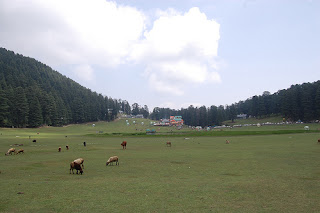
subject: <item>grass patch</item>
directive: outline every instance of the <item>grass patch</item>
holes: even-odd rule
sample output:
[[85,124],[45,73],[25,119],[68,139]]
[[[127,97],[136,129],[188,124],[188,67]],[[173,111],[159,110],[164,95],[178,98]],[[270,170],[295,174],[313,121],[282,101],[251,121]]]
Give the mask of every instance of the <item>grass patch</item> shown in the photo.
[[228,121],[222,122],[226,125],[237,125],[250,124],[265,123],[269,122],[274,123],[279,123],[283,122],[283,117],[281,116],[270,116],[272,117],[260,118],[255,118],[239,119],[235,119],[233,123],[231,120],[226,120]]
[[[176,129],[177,135],[135,136],[128,134],[113,134],[122,132],[110,123],[97,123],[95,128],[100,125],[102,134],[96,133],[91,125],[79,125],[57,128],[27,129],[0,129],[0,149],[3,154],[0,157],[0,186],[2,190],[0,194],[0,212],[164,212],[320,212],[319,195],[320,180],[319,166],[316,162],[320,162],[320,146],[317,141],[320,135],[315,126],[308,132],[301,131],[301,126],[295,126],[291,129],[279,129],[263,126],[258,132],[256,128],[206,132],[185,131],[181,133],[191,135],[187,141]],[[79,157],[85,158],[83,175],[69,174],[69,162]],[[14,144],[22,144],[26,154],[8,156],[3,155]],[[114,155],[119,156],[119,166],[105,166],[107,159]],[[123,151],[120,144],[124,140],[128,141],[127,149]],[[166,141],[171,141],[172,147],[166,147]],[[61,153],[57,152],[59,145],[63,148]],[[83,146],[83,141],[87,141],[87,147]],[[66,150],[64,145],[69,145],[70,149]],[[225,144],[225,140],[229,140],[231,144]],[[159,129],[164,133],[171,131]],[[36,143],[31,142],[35,137]],[[110,129],[105,131],[102,127]]]
[[320,133],[320,131],[318,130],[307,130],[309,131],[301,130],[275,130],[253,131],[255,130],[247,131],[232,131],[229,130],[225,131],[199,131],[179,132],[161,133],[157,133],[153,135],[149,135],[145,133],[116,133],[108,134],[110,133],[100,134],[88,134],[85,136],[92,137],[132,137],[136,136],[141,137],[162,137],[166,136],[175,137],[201,137],[206,136],[204,137],[213,136],[211,137],[220,136],[218,137],[225,136],[239,136],[260,135],[264,135],[285,134],[291,134],[306,133],[304,134],[313,133]]

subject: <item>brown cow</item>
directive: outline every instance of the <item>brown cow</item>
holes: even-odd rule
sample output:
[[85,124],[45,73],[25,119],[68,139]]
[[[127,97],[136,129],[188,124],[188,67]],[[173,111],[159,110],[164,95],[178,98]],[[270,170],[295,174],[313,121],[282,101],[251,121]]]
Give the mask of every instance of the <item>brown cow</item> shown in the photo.
[[166,142],[166,146],[170,146],[171,148],[171,142],[167,141],[169,142]]
[[24,153],[24,149],[19,149],[17,152],[17,154],[22,153]]
[[8,154],[12,155],[12,153],[16,154],[16,149],[14,148],[10,148],[5,155],[10,155]]
[[106,163],[106,166],[110,165],[109,164],[113,165],[113,162],[116,162],[116,165],[119,165],[119,161],[118,163],[119,160],[117,156],[112,156],[114,157],[110,157]]
[[84,169],[84,165],[83,162],[84,164],[84,159],[83,158],[79,158],[75,160],[74,161],[74,162],[80,165],[82,165],[83,170]]
[[124,140],[121,144],[121,146],[124,148],[122,149],[126,149],[127,142],[125,141]]
[[66,149],[69,150],[69,146],[67,145],[66,144]]
[[319,144],[320,143],[320,139],[318,139]]
[[230,143],[229,140],[226,140],[226,144],[229,144]]
[[59,147],[58,150],[58,152],[61,152],[61,147]]
[[73,162],[70,163],[70,175],[71,173],[71,169],[73,174],[74,174],[74,171],[72,170],[76,169],[77,171],[77,175],[79,170],[81,175],[82,175],[83,171],[80,164],[77,163],[73,161]]

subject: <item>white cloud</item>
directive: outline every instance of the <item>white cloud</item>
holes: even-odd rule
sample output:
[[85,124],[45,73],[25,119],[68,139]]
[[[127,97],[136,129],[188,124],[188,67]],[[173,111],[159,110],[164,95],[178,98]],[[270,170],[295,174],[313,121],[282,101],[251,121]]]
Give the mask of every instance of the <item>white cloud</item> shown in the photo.
[[184,88],[190,84],[199,84],[209,82],[221,82],[219,74],[215,70],[215,57],[217,57],[218,43],[220,37],[219,32],[220,25],[215,20],[208,20],[205,14],[201,13],[199,9],[195,7],[190,9],[186,14],[180,14],[176,11],[171,9],[166,12],[158,13],[160,17],[155,21],[151,30],[144,33],[145,38],[140,43],[136,45],[130,56],[133,61],[145,64],[147,68],[145,74],[149,80],[149,84],[157,85],[153,87],[158,91],[177,95],[184,95]]
[[150,88],[163,93],[168,93],[179,96],[183,94],[181,90],[181,89],[182,86],[180,82],[169,84],[167,82],[163,81],[163,77],[158,78],[158,75],[154,74],[156,73],[152,73],[148,76],[149,78],[149,84]]
[[114,2],[103,0],[92,1],[88,0],[30,0],[26,1],[16,0],[1,0],[0,5],[0,46],[37,59],[53,67],[77,67],[74,71],[77,77],[83,80],[95,80],[93,66],[109,68],[122,64],[131,62],[145,66],[144,76],[148,79],[150,87],[159,92],[179,96],[183,95],[186,86],[221,81],[219,74],[216,70],[217,65],[216,61],[219,37],[219,25],[215,20],[210,20],[196,6],[184,14],[171,8],[165,11],[158,10],[151,29],[146,29],[147,18],[144,13],[133,7],[118,5]]
[[89,65],[79,65],[77,66],[72,70],[77,77],[82,80],[89,81],[95,80],[94,79],[94,74],[93,76],[94,71],[93,70]]
[[2,0],[0,4],[0,45],[23,54],[33,57],[51,66],[60,65],[67,65],[84,64],[97,65],[105,67],[115,66],[122,63],[130,50],[133,43],[140,39],[145,28],[145,17],[143,13],[132,7],[122,6],[118,5],[114,2],[99,0],[92,1],[88,0],[70,0],[66,1],[62,0],[31,0],[27,1],[13,0]]

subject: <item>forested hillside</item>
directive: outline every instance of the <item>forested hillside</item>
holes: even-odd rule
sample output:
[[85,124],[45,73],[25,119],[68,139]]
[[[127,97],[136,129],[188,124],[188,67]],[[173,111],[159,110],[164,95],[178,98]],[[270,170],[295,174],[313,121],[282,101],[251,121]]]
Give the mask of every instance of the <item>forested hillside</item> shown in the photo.
[[110,121],[115,118],[119,110],[130,113],[131,110],[128,102],[114,99],[103,96],[84,87],[72,80],[51,69],[50,67],[35,60],[15,53],[0,47],[0,127],[37,127],[43,125],[59,126],[74,123],[90,122],[100,120]]
[[[96,121],[100,120],[109,121],[114,120],[120,110],[127,114],[142,114],[146,117],[150,114],[147,106],[142,107],[135,103],[130,107],[129,103],[125,101],[114,99],[98,94],[53,70],[46,65],[31,58],[25,57],[0,47],[0,127],[38,127],[44,125],[60,126],[72,123],[79,123]],[[282,115],[286,120],[295,121],[301,120],[306,122],[320,120],[320,81],[311,83],[306,83],[299,85],[292,85],[289,89],[280,90],[272,95],[267,91],[260,95],[254,96],[244,101],[240,101],[231,105],[210,106],[210,107],[203,106],[199,107],[190,106],[185,109],[176,110],[168,108],[162,108],[156,107],[150,115],[151,119],[158,120],[162,118],[168,118],[172,115],[181,115],[187,125],[200,126],[221,125],[224,120],[235,120],[237,115],[242,114],[253,117],[260,118],[268,117],[274,115]]]
[[317,120],[320,120],[320,81],[312,83],[305,83],[301,85],[293,85],[288,89],[280,90],[272,95],[270,92],[265,92],[259,96],[254,96],[244,101],[240,101],[229,106],[229,105],[212,106],[208,108],[205,106],[198,107],[190,106],[186,109],[174,110],[167,108],[155,108],[149,117],[156,120],[163,118],[167,118],[171,115],[181,115],[187,125],[198,126],[221,125],[223,121],[236,119],[236,116],[240,114],[245,114],[252,117],[261,118],[268,117],[274,115],[280,115],[290,121],[296,121],[300,120],[305,122],[309,122]]

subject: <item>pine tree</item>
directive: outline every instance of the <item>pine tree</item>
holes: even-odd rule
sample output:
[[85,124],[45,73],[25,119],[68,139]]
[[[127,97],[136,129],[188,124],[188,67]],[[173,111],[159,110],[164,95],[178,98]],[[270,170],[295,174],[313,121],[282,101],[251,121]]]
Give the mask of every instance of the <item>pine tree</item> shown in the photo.
[[258,96],[253,96],[251,100],[251,105],[250,114],[255,117],[259,115],[259,100]]
[[83,102],[82,102],[80,97],[76,97],[73,102],[72,106],[73,110],[72,115],[73,122],[77,123],[81,123],[85,121],[85,113],[83,105]]
[[291,97],[290,100],[291,100],[290,107],[291,116],[292,120],[296,121],[302,118],[303,116],[301,110],[301,87],[297,85],[293,87],[288,91]]
[[317,86],[315,97],[315,109],[316,113],[315,118],[316,120],[320,120],[320,82]]
[[160,120],[160,108],[159,107],[155,107],[153,110],[152,114],[151,115],[151,119],[156,120]]
[[144,118],[148,118],[149,114],[149,110],[147,105],[144,105],[144,107],[142,109],[143,112],[142,113],[144,117]]
[[140,112],[139,108],[140,108],[138,104],[139,103],[134,103],[132,106],[132,114],[135,115],[140,114]]
[[217,110],[217,125],[222,125],[222,122],[226,120],[225,117],[225,113],[224,106],[220,105]]
[[7,99],[3,90],[0,87],[0,125],[1,127],[5,127],[8,126],[8,119],[9,111],[8,113],[9,106],[7,102]]
[[55,116],[51,118],[51,122],[52,121],[54,126],[62,126],[69,123],[70,118],[70,113],[67,107],[64,103],[62,99],[60,97],[56,96],[55,98],[56,106],[56,111],[52,114]]
[[291,111],[290,113],[291,107],[291,102],[292,102],[290,98],[292,98],[288,95],[290,94],[285,90],[283,90],[279,92],[279,98],[280,96],[279,100],[281,107],[280,106],[281,110],[281,113],[284,117],[288,119],[289,118],[291,118]]
[[209,121],[208,121],[210,125],[214,125],[218,123],[217,120],[218,120],[217,116],[218,117],[217,107],[213,105],[212,105],[209,110]]
[[15,116],[14,109],[14,97],[15,97],[13,88],[10,86],[9,85],[6,89],[5,95],[7,99],[7,103],[9,107],[8,110],[8,117],[7,115],[8,119],[7,126],[11,127],[12,125],[13,127],[13,122],[16,115]]
[[27,99],[24,91],[22,87],[17,87],[14,91],[13,106],[14,117],[13,121],[13,125],[19,127],[26,127],[26,126],[28,123],[28,117],[29,109]]
[[313,108],[314,96],[315,92],[313,92],[313,88],[308,84],[303,84],[303,89],[301,101],[301,105],[303,113],[303,121],[307,121],[305,122],[312,121],[314,118],[314,113],[315,115]]
[[205,106],[201,106],[199,109],[199,125],[203,127],[208,126],[208,119],[207,110]]
[[230,118],[232,121],[233,122],[234,122],[234,118],[235,119],[237,115],[236,112],[236,108],[234,104],[233,103],[230,107]]
[[33,94],[29,100],[29,107],[28,126],[31,127],[38,127],[42,125],[43,124],[43,120],[41,108],[38,98],[34,95]]

